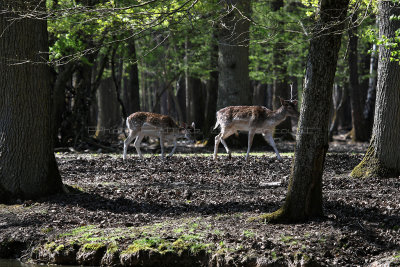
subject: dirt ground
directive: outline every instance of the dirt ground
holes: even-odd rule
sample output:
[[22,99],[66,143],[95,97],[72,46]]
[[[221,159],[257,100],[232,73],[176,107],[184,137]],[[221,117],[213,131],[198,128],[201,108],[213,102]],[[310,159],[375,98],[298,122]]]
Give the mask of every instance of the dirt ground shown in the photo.
[[[33,257],[40,262],[94,265],[151,265],[190,266],[202,265],[217,266],[306,266],[364,266],[392,261],[391,266],[400,265],[400,177],[381,179],[358,180],[349,178],[348,174],[361,160],[368,144],[350,144],[343,142],[331,143],[327,157],[323,179],[324,217],[300,224],[273,224],[251,221],[250,218],[278,209],[284,201],[293,152],[294,143],[278,143],[278,148],[282,153],[284,160],[280,163],[270,151],[262,155],[258,152],[253,153],[247,164],[243,155],[236,155],[229,161],[222,152],[218,161],[213,161],[209,150],[201,148],[185,149],[185,154],[178,154],[165,160],[154,154],[141,161],[131,149],[127,161],[123,163],[121,154],[60,153],[56,155],[63,181],[72,193],[17,204],[0,206],[0,258],[18,257],[25,261]],[[53,253],[72,244],[78,250],[82,250],[86,244],[105,244],[100,259],[90,262],[76,256],[55,259]],[[200,251],[204,257],[194,262],[174,260],[163,261],[160,255],[167,250],[178,255],[194,255]],[[113,245],[114,260],[105,261],[103,255],[109,253]],[[128,253],[135,254],[135,261],[122,259]],[[144,254],[137,255],[139,250],[148,252]],[[157,255],[156,262],[151,255]],[[51,251],[46,254],[43,249]]]

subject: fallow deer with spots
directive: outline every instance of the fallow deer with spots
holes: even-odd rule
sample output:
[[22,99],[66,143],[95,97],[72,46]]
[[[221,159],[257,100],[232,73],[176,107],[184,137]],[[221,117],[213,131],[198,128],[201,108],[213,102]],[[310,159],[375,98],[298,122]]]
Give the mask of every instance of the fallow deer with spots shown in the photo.
[[274,111],[268,109],[262,106],[230,106],[223,108],[217,112],[216,116],[217,118],[216,124],[214,130],[220,126],[221,130],[219,134],[215,138],[214,154],[213,157],[215,161],[217,157],[219,143],[221,142],[227,151],[229,158],[231,158],[231,152],[224,140],[233,134],[237,134],[238,131],[243,131],[248,132],[248,144],[247,153],[245,158],[247,162],[254,135],[260,133],[262,134],[264,138],[273,148],[277,156],[278,160],[283,160],[282,159],[277,149],[272,135],[276,126],[285,120],[289,116],[296,117],[300,116],[297,110],[297,100],[284,100],[280,97],[281,107]]
[[137,112],[132,114],[127,118],[126,123],[129,133],[129,134],[124,143],[123,160],[126,160],[128,146],[136,137],[134,145],[140,158],[143,158],[140,148],[141,141],[145,136],[158,137],[160,141],[162,159],[164,157],[164,141],[173,141],[174,146],[171,152],[168,156],[172,156],[176,150],[177,144],[177,139],[181,137],[191,140],[193,139],[194,123],[188,127],[185,125],[178,125],[170,116],[147,112]]

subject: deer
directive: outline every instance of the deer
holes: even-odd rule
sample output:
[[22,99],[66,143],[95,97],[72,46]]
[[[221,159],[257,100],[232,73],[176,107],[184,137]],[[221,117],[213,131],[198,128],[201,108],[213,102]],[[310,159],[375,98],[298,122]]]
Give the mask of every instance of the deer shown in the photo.
[[281,107],[274,111],[262,106],[230,106],[220,109],[216,114],[217,120],[214,129],[215,131],[220,125],[221,131],[215,138],[215,142],[213,159],[217,160],[218,147],[220,142],[222,143],[225,149],[228,154],[228,158],[231,158],[231,152],[224,140],[233,134],[238,134],[238,131],[243,131],[248,132],[248,144],[247,153],[245,158],[246,162],[248,161],[250,149],[253,141],[254,135],[261,133],[265,139],[273,148],[279,161],[283,161],[277,149],[272,135],[274,128],[282,122],[289,116],[294,117],[298,117],[299,113],[297,110],[297,100],[285,100],[279,97],[280,99]]
[[136,112],[127,117],[126,124],[129,131],[128,137],[124,141],[123,160],[126,160],[128,145],[135,139],[134,145],[138,154],[141,159],[143,158],[140,148],[140,144],[145,136],[158,137],[160,142],[162,160],[164,157],[164,141],[172,140],[174,145],[172,150],[167,157],[171,157],[175,152],[177,144],[177,139],[183,136],[189,140],[193,140],[192,132],[194,133],[195,124],[193,122],[191,126],[186,126],[186,124],[179,125],[170,117],[171,116],[148,112]]

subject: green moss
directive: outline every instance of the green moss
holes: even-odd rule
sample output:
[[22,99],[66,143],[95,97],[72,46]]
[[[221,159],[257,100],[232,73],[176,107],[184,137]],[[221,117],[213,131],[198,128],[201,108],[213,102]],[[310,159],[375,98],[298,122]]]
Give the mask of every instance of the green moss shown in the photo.
[[283,219],[284,210],[282,206],[281,208],[274,212],[260,215],[261,216],[252,217],[248,218],[249,221],[268,222],[274,223],[275,222],[279,222],[283,220],[282,217]]
[[57,246],[54,251],[58,251],[57,252],[61,251],[65,249],[65,246],[61,244],[62,245]]
[[43,233],[48,233],[53,231],[54,229],[51,227],[45,227],[47,228],[42,228],[41,231]]
[[117,244],[116,243],[112,243],[107,246],[107,252],[105,252],[109,254],[116,253],[118,250],[119,249]]
[[372,144],[373,144],[373,140],[371,140],[371,143],[363,159],[352,171],[350,175],[351,177],[356,178],[361,178],[382,177],[386,177],[390,176],[394,174],[394,171],[384,166],[384,164],[376,157],[374,148]]
[[281,241],[285,243],[287,243],[291,241],[292,239],[293,241],[293,237],[291,236],[289,236],[281,235]]
[[164,242],[164,240],[163,240],[158,237],[150,237],[152,238],[147,238],[139,239],[135,240],[132,245],[131,245],[125,250],[120,253],[123,254],[131,254],[135,253],[140,250],[156,250],[156,248],[160,246],[160,244]]
[[253,238],[255,235],[255,233],[249,230],[245,230],[244,232],[243,230],[243,235],[248,238]]
[[96,251],[100,249],[105,247],[105,244],[103,243],[87,243],[82,246],[82,250],[86,252],[92,251]]
[[51,243],[46,243],[44,246],[45,249],[51,251],[53,251],[57,246],[58,245],[54,242],[49,242]]

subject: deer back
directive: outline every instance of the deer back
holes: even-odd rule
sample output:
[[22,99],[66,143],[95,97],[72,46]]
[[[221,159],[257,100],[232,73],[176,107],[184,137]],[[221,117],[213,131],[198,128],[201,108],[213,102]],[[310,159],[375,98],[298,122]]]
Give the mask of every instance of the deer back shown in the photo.
[[128,127],[132,129],[136,128],[140,128],[144,125],[147,124],[157,128],[166,129],[170,128],[173,129],[179,128],[175,122],[170,116],[164,115],[148,112],[137,112],[130,115],[127,120]]

